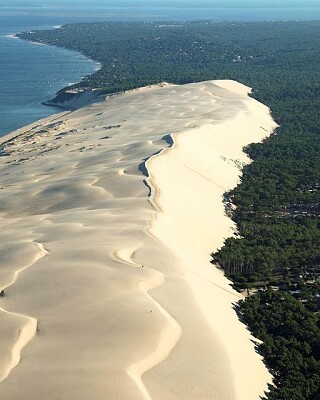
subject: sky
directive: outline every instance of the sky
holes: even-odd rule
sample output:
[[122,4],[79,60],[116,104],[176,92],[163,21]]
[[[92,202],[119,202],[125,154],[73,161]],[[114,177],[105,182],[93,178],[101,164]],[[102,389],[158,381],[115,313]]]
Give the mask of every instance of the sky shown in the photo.
[[238,7],[289,7],[320,7],[320,0],[0,0],[0,6],[15,6],[19,5],[23,6],[60,5],[75,5],[80,4],[108,6],[152,6],[159,7],[163,6],[168,7]]

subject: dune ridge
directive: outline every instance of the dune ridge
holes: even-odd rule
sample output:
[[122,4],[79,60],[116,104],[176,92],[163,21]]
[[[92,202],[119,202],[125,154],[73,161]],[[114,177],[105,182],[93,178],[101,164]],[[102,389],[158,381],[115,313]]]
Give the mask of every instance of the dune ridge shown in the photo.
[[[224,238],[232,235],[236,228],[234,224],[224,212],[222,200],[224,193],[234,187],[240,180],[239,166],[250,161],[241,149],[249,143],[254,131],[256,135],[255,141],[263,139],[274,130],[276,126],[267,108],[247,96],[251,89],[232,81],[215,81],[216,85],[244,96],[243,101],[245,108],[218,125],[203,125],[190,130],[172,134],[173,146],[150,158],[148,168],[152,185],[160,187],[159,193],[154,197],[159,213],[150,230],[157,238],[167,245],[182,262],[189,274],[188,279],[194,295],[210,329],[214,332],[219,332],[219,337],[224,337],[227,344],[225,350],[233,368],[233,377],[237,390],[236,398],[254,400],[263,394],[262,387],[267,392],[267,384],[273,380],[261,362],[259,366],[252,358],[252,364],[242,365],[242,372],[236,367],[238,360],[255,354],[248,349],[253,346],[254,340],[248,332],[243,331],[242,326],[232,326],[233,315],[231,313],[235,302],[242,298],[242,295],[233,290],[225,277],[210,265],[210,254],[213,248],[212,240],[215,236],[215,248],[221,247]],[[247,336],[247,346],[243,347],[235,338],[236,335]],[[218,302],[225,305],[218,312],[212,310],[212,305]],[[224,141],[212,140],[218,132],[218,138],[224,137]],[[251,384],[252,376],[255,376],[255,384]],[[181,182],[186,182],[186,187],[182,186]],[[221,231],[219,235],[215,234],[217,230]],[[210,396],[217,396],[215,392]]]
[[[165,280],[165,275],[147,266],[142,266],[145,268],[152,271],[153,279],[147,280],[143,280],[138,283],[139,288],[151,301],[165,318],[167,321],[167,327],[162,331],[157,348],[145,358],[136,362],[128,367],[127,373],[133,380],[143,395],[145,400],[152,400],[143,382],[142,378],[143,374],[168,357],[169,353],[178,341],[181,335],[181,329],[177,322],[149,293],[149,291],[163,284]],[[120,261],[133,266],[136,268],[141,268],[141,266],[133,260],[133,255],[136,249],[119,249],[115,255]]]
[[[234,226],[224,214],[221,194],[239,180],[239,160],[248,161],[242,154],[242,144],[262,140],[274,127],[267,108],[247,97],[249,88],[234,82],[209,81],[181,86],[167,84],[140,89],[114,96],[72,112],[57,114],[18,131],[2,141],[0,163],[2,178],[0,205],[0,233],[4,238],[1,259],[0,284],[35,256],[34,242],[51,255],[37,259],[37,268],[26,268],[1,300],[4,309],[13,310],[20,315],[32,315],[37,335],[20,350],[23,361],[14,367],[0,385],[4,397],[13,400],[61,399],[98,400],[108,398],[138,400],[219,399],[223,400],[254,399],[264,391],[271,378],[254,348],[248,331],[238,320],[231,305],[241,296],[232,290],[226,278],[210,264],[210,253],[223,242],[224,237],[233,234]],[[11,362],[6,355],[18,345],[19,325],[15,319],[1,323],[0,371],[6,371]],[[207,152],[203,154],[202,142]]]
[[[10,360],[6,366],[1,372],[0,378],[0,382],[7,378],[10,373],[12,369],[16,367],[20,361],[21,355],[22,350],[35,335],[37,330],[37,320],[33,317],[12,312],[13,311],[8,311],[1,307],[0,308],[0,312],[4,313],[11,317],[13,317],[20,320],[20,327],[18,337],[14,343],[12,349],[11,348]],[[4,285],[5,286],[0,286],[0,291],[4,293],[6,292],[6,290],[16,282],[20,274],[27,269],[32,267],[42,258],[48,253],[42,244],[35,241],[33,243],[38,250],[38,254],[35,256],[33,261],[29,264],[13,272],[13,276],[7,278],[11,280]]]

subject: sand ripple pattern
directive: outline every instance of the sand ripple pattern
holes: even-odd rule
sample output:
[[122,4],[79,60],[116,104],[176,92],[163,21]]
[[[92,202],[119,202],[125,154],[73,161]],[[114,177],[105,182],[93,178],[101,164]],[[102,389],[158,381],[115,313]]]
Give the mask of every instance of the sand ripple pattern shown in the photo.
[[[247,97],[248,88],[233,82],[204,82],[182,86],[163,84],[109,97],[104,101],[86,106],[76,111],[60,113],[17,131],[2,141],[0,162],[1,178],[0,215],[0,286],[6,295],[0,299],[0,393],[3,400],[120,400],[237,399],[256,400],[270,378],[251,342],[251,337],[232,310],[232,303],[239,298],[222,274],[209,264],[209,253],[232,233],[233,224],[224,216],[221,194],[239,180],[239,161],[247,161],[241,151],[242,146],[252,141],[258,141],[271,132],[273,124],[266,107]],[[221,170],[225,171],[224,178],[213,173]],[[204,155],[200,142],[209,150]],[[205,164],[212,157],[215,164]]]

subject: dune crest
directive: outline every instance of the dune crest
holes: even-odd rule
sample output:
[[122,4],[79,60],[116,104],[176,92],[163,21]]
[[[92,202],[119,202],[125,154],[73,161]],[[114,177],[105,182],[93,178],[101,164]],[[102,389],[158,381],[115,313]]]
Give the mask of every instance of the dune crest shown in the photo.
[[[272,379],[254,351],[253,340],[249,332],[243,329],[243,325],[234,323],[235,315],[233,306],[242,296],[232,288],[221,272],[210,264],[210,253],[215,249],[221,247],[225,238],[233,235],[236,227],[226,214],[222,200],[224,193],[237,185],[241,174],[239,167],[250,161],[241,149],[250,142],[261,140],[271,133],[276,126],[265,106],[247,96],[251,89],[234,81],[215,81],[216,85],[243,97],[238,112],[227,119],[214,124],[205,124],[189,130],[171,134],[173,146],[152,157],[147,163],[151,181],[157,188],[154,195],[158,214],[150,229],[151,233],[172,250],[184,268],[184,278],[192,290],[194,298],[211,332],[222,340],[221,346],[224,350],[224,359],[228,360],[231,371],[229,371],[236,388],[236,393],[226,395],[224,388],[217,386],[213,392],[211,386],[198,388],[201,398],[217,398],[256,399],[263,394],[263,389],[267,391],[267,382],[271,383]],[[197,366],[204,374],[208,372],[207,358],[198,361]],[[154,373],[158,376],[163,372],[160,366],[149,373],[150,382]],[[179,377],[173,374],[170,378],[175,383],[179,381]],[[212,375],[218,372],[213,367]],[[163,393],[164,398],[170,394]]]
[[[17,337],[12,339],[11,348],[7,343],[3,346],[0,367],[0,382],[7,378],[13,368],[17,366],[20,361],[21,353],[22,350],[34,336],[37,330],[37,321],[34,317],[12,312],[0,307],[1,320],[6,324],[17,323],[16,329],[18,329],[18,333]],[[36,247],[37,252],[30,264],[24,266],[17,270],[12,271],[2,271],[2,276],[0,290],[6,297],[7,289],[15,283],[21,273],[25,270],[34,266],[37,262],[37,261],[46,256],[47,252],[43,245],[34,241],[32,244]]]
[[128,399],[132,400],[255,399],[266,389],[271,377],[254,349],[250,335],[231,308],[240,295],[233,291],[224,275],[210,264],[210,255],[235,228],[225,215],[221,195],[237,183],[240,174],[239,165],[248,161],[242,152],[242,145],[263,139],[275,126],[266,107],[247,96],[251,89],[232,81],[210,81],[180,86],[163,84],[114,96],[72,112],[64,112],[37,122],[2,139],[0,165],[2,177],[0,204],[0,233],[3,237],[0,277],[0,286],[7,288],[1,302],[2,310],[13,310],[14,316],[0,311],[1,324],[0,369],[3,379],[0,385],[3,396],[15,400],[60,399],[77,400]]

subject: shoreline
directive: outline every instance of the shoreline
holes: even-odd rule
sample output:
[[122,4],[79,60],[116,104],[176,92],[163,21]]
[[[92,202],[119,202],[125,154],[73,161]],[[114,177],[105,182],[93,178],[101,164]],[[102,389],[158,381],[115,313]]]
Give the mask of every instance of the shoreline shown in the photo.
[[[74,83],[71,85],[66,86],[62,88],[57,91],[54,98],[47,101],[42,104],[46,105],[51,106],[50,104],[46,104],[44,103],[49,103],[53,101],[57,97],[59,93],[63,92],[68,89],[69,86],[71,87],[72,86],[81,83],[82,80],[87,76],[92,76],[102,68],[102,63],[96,60],[92,59],[86,55],[84,53],[65,46],[59,46],[52,44],[45,43],[37,41],[33,41],[28,39],[26,39],[19,37],[19,34],[23,34],[23,32],[19,32],[11,35],[6,36],[8,37],[17,39],[37,45],[49,46],[59,48],[73,52],[82,56],[84,59],[89,60],[95,63],[95,68],[93,72],[93,73],[86,75],[81,78],[81,81]],[[62,25],[56,25],[58,26],[49,27],[52,29],[49,30],[56,30],[60,29],[64,26]]]
[[[242,297],[230,287],[230,282],[210,262],[210,254],[227,234],[233,234],[230,220],[225,216],[221,192],[240,177],[234,158],[244,157],[240,143],[253,138],[252,127],[256,128],[255,139],[259,140],[267,134],[261,127],[272,127],[266,107],[247,96],[248,88],[234,82],[209,81],[185,85],[160,85],[137,89],[73,111],[57,114],[12,133],[12,137],[1,143],[8,156],[0,158],[0,168],[4,177],[0,205],[4,255],[9,259],[0,281],[11,275],[28,259],[33,260],[33,250],[29,243],[38,242],[49,253],[36,261],[37,268],[25,269],[2,300],[3,307],[21,315],[30,315],[38,321],[37,337],[22,349],[23,360],[1,384],[4,394],[14,400],[20,399],[22,395],[36,400],[44,396],[53,400],[58,386],[65,385],[64,396],[71,400],[90,396],[95,400],[114,397],[136,399],[185,398],[256,399],[256,393],[262,394],[271,378],[251,342],[252,338],[233,310],[233,302]],[[4,342],[9,349],[17,329],[13,320],[0,326]],[[80,387],[71,383],[80,370],[82,378]],[[227,182],[219,182],[212,176],[220,170]],[[234,131],[227,144],[224,139],[229,131]],[[191,163],[180,154],[186,150]],[[181,163],[188,165],[187,172],[181,169]],[[144,160],[146,175],[140,170]],[[204,155],[201,143],[209,151]],[[6,247],[14,238],[13,247]]]
[[[102,64],[98,61],[92,59],[85,55],[81,52],[65,47],[50,45],[45,43],[41,43],[34,41],[23,39],[21,39],[18,35],[23,32],[18,32],[13,34],[4,34],[3,37],[10,39],[19,40],[37,45],[56,47],[57,48],[63,49],[82,57],[87,60],[94,63],[94,67],[92,72],[84,76],[77,82],[62,87],[56,91],[54,95],[41,103],[47,107],[51,107],[60,108],[64,110],[68,110],[68,107],[64,107],[63,105],[58,105],[54,104],[54,100],[56,99],[60,91],[66,90],[73,85],[80,83],[82,79],[83,79],[87,76],[91,76],[102,68]],[[0,136],[0,141],[4,137],[8,136],[13,132],[19,129],[23,129],[25,125],[10,131],[4,134],[4,136]],[[60,112],[57,110],[51,112],[53,113],[48,116],[52,116]],[[55,27],[50,27],[50,29],[54,28],[55,29],[60,29],[62,26],[57,26]],[[39,120],[35,119],[29,125],[37,122]],[[86,105],[83,102],[81,105],[82,106]],[[43,119],[48,117],[44,117]]]

